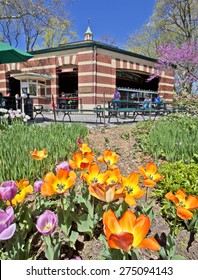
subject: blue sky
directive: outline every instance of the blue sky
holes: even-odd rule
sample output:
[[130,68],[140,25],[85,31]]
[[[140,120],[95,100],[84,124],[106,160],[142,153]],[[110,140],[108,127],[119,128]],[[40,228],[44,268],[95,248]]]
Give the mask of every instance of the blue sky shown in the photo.
[[83,40],[84,36],[84,32],[86,31],[88,23],[88,18],[90,18],[90,23],[91,29],[94,34],[94,40],[100,40],[103,35],[109,35],[110,39],[111,38],[117,39],[115,45],[120,46],[120,47],[125,44],[129,35],[136,30],[140,28],[143,24],[147,22],[152,14],[153,8],[154,8],[155,0],[101,0],[97,1],[91,0],[74,0],[72,5],[69,10],[70,10],[70,18],[74,21],[73,26],[78,35],[78,41]]

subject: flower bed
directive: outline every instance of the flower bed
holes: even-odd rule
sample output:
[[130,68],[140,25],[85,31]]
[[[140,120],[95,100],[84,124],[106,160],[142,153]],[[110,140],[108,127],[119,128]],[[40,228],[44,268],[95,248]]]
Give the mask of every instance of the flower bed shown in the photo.
[[[158,257],[162,259],[168,259],[183,258],[175,255],[175,240],[178,221],[184,221],[191,231],[196,229],[198,198],[194,195],[187,195],[183,189],[175,192],[168,191],[165,197],[166,201],[171,201],[174,211],[174,223],[170,225],[170,233],[167,239],[167,243],[163,246],[152,236],[146,237],[156,216],[153,206],[154,202],[151,198],[153,190],[164,178],[159,172],[155,163],[150,162],[124,175],[118,167],[119,155],[110,149],[105,149],[103,154],[97,155],[89,145],[79,139],[75,142],[76,150],[63,161],[54,160],[54,166],[46,170],[45,165],[50,156],[49,148],[33,149],[26,154],[27,158],[33,162],[37,168],[39,176],[33,176],[32,185],[30,179],[22,178],[13,181],[11,177],[3,182],[0,187],[1,209],[1,216],[5,226],[0,228],[1,244],[1,259],[61,259],[78,257],[77,244],[81,236],[88,236],[90,240],[98,238],[103,244],[103,249],[100,254],[100,259],[136,259],[140,258],[139,252],[144,248],[158,252]],[[66,247],[73,249],[73,255],[68,256],[64,251]],[[82,138],[82,134],[78,136]]]

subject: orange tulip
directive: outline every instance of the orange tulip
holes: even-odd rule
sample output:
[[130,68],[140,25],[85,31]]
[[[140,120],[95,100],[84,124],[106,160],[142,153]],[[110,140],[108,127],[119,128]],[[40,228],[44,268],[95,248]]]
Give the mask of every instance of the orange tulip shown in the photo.
[[121,182],[121,177],[120,170],[117,168],[115,168],[111,170],[108,170],[104,173],[108,175],[108,179],[106,181],[107,184],[120,184]]
[[102,156],[98,157],[98,161],[104,163],[110,168],[113,169],[118,167],[115,164],[118,160],[119,157],[118,156],[115,152],[113,152],[110,150],[105,150],[104,152],[104,156]]
[[88,168],[89,164],[93,161],[94,157],[94,154],[92,152],[88,153],[84,153],[86,154],[84,155],[80,152],[75,152],[73,156],[73,160],[69,160],[69,164],[72,169],[78,169],[82,170]]
[[75,172],[66,170],[64,169],[59,169],[56,175],[54,173],[50,172],[45,175],[44,179],[44,183],[41,187],[41,194],[43,194],[45,196],[50,196],[54,194],[62,194],[64,193],[75,184],[76,180],[76,176]]
[[83,144],[79,144],[79,148],[82,153],[84,154],[88,152],[88,153],[92,152],[90,147],[89,147],[87,143],[81,143]]
[[156,164],[152,163],[147,163],[146,167],[146,171],[143,166],[139,166],[138,168],[138,172],[143,175],[143,184],[148,187],[154,187],[158,181],[164,179],[164,177],[159,174],[158,171]]
[[192,218],[193,217],[193,213],[191,212],[190,211],[198,208],[198,197],[192,196],[194,195],[189,195],[187,199],[186,196],[186,194],[184,190],[180,189],[182,190],[178,190],[175,195],[171,192],[170,192],[165,195],[166,199],[171,200],[177,207],[177,216],[178,216],[184,220],[188,220]]
[[97,163],[94,162],[94,163],[89,164],[88,169],[88,173],[87,173],[84,171],[82,172],[81,177],[82,178],[86,181],[88,185],[91,185],[95,183],[99,183],[101,184],[105,183],[105,182],[109,176],[108,174],[101,172],[100,173],[100,169]]
[[39,151],[36,149],[35,150],[30,152],[30,156],[34,159],[37,160],[41,160],[47,157],[46,148],[43,148],[43,149]]
[[[14,198],[11,200],[12,206],[16,206],[17,204],[22,202],[29,193],[30,195],[33,191],[33,186],[29,184],[29,180],[25,179],[21,179],[18,183],[18,181],[15,181],[16,184],[18,188],[18,191]],[[10,202],[7,202],[7,205],[10,205]]]
[[138,173],[134,172],[132,172],[128,177],[122,176],[122,187],[124,187],[126,195],[125,198],[126,203],[130,205],[135,205],[136,203],[135,197],[136,198],[141,198],[146,192],[140,188],[138,184],[139,184],[140,175]]
[[121,249],[127,252],[132,248],[147,248],[154,251],[159,250],[160,246],[157,241],[153,238],[145,238],[149,230],[150,226],[150,219],[146,216],[142,214],[137,218],[131,210],[127,210],[122,217],[118,220],[113,211],[109,210],[103,214],[103,218],[104,232],[107,239],[108,244],[110,248]]
[[88,188],[91,195],[102,201],[109,203],[124,196],[125,195],[124,192],[123,188],[116,189],[116,185],[109,185],[96,183],[91,185],[90,184],[89,188]]

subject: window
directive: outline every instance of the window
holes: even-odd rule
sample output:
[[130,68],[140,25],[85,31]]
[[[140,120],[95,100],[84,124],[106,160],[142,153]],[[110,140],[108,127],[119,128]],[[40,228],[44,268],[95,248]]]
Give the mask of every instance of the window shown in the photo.
[[29,96],[45,96],[46,92],[46,82],[33,79],[26,79],[22,80],[21,81],[21,86],[22,92],[27,91],[25,92],[31,95]]

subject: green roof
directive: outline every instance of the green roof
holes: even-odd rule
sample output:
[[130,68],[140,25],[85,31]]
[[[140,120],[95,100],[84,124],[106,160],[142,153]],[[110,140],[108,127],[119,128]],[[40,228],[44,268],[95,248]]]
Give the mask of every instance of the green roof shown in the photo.
[[115,52],[120,53],[134,57],[154,62],[157,62],[157,59],[156,59],[132,52],[127,50],[121,49],[115,46],[96,41],[89,41],[83,40],[85,41],[71,42],[73,43],[62,44],[57,47],[45,49],[38,50],[30,52],[33,55],[48,53],[53,52],[62,51],[67,50],[80,48],[91,47],[93,48],[96,47],[108,50]]

